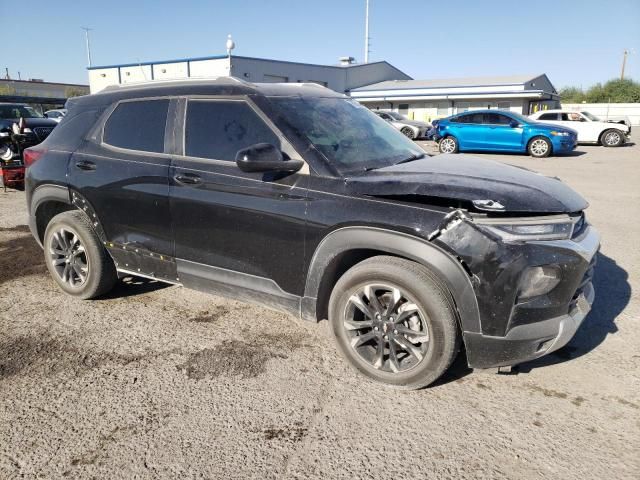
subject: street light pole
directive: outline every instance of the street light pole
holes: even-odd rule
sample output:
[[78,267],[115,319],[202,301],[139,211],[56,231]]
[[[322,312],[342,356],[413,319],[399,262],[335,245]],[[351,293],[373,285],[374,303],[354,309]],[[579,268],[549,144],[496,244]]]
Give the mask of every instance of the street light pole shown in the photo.
[[83,27],[80,28],[85,31],[85,37],[86,47],[87,57],[88,67],[92,67],[91,53],[90,46],[89,31],[92,30],[91,28]]
[[365,24],[365,44],[364,59],[364,63],[368,63],[369,61],[369,0],[366,0]]

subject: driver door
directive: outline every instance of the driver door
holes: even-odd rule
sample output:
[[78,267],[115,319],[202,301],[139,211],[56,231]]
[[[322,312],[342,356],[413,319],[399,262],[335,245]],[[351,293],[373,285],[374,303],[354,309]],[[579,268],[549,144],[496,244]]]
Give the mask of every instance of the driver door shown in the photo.
[[236,151],[257,143],[271,143],[291,158],[301,159],[284,138],[248,98],[195,98],[182,100],[183,135],[178,135],[176,150],[178,154],[173,156],[169,172],[171,220],[175,241],[175,256],[180,282],[189,287],[212,291],[219,290],[228,295],[251,292],[263,301],[269,301],[262,295],[281,297],[290,308],[297,308],[294,295],[302,295],[305,232],[307,165],[300,171],[290,175],[241,172],[235,162]]

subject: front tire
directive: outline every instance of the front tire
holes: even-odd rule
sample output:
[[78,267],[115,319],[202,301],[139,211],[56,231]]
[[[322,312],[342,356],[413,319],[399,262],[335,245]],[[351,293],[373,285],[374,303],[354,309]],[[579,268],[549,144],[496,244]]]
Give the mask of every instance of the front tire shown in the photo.
[[438,145],[440,153],[447,154],[453,154],[458,153],[459,149],[459,145],[457,139],[451,136],[446,136],[440,140],[439,145]]
[[600,141],[603,146],[608,147],[617,147],[622,146],[625,142],[624,134],[620,130],[616,129],[607,129],[601,134]]
[[412,140],[413,140],[416,138],[416,134],[413,129],[412,129],[409,127],[403,127],[400,131],[408,138]]
[[354,368],[371,379],[397,388],[410,389],[422,388],[436,381],[450,366],[458,352],[460,340],[453,302],[446,288],[438,277],[423,265],[396,257],[376,256],[359,263],[346,272],[335,285],[329,301],[329,319],[333,335],[340,352]]
[[51,275],[61,289],[70,295],[83,299],[90,299],[98,297],[108,292],[113,287],[117,280],[117,272],[114,264],[84,213],[80,211],[69,211],[56,215],[49,223],[46,229],[43,242],[46,265]]
[[542,158],[547,157],[551,154],[552,150],[552,146],[550,141],[546,137],[538,136],[531,139],[529,143],[527,148],[529,155],[535,158]]

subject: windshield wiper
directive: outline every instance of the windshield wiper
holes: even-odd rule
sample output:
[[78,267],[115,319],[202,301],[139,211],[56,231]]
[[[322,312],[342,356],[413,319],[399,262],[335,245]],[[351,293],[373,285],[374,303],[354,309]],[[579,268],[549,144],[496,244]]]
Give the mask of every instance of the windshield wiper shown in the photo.
[[389,166],[393,166],[398,165],[403,163],[407,163],[412,161],[424,158],[427,155],[424,153],[415,153],[417,154],[412,154],[411,156],[397,162],[391,165],[378,166],[365,168],[365,171],[370,171],[388,167]]
[[406,163],[420,159],[421,159],[425,157],[425,153],[416,153],[407,158],[404,159],[394,164],[395,165]]

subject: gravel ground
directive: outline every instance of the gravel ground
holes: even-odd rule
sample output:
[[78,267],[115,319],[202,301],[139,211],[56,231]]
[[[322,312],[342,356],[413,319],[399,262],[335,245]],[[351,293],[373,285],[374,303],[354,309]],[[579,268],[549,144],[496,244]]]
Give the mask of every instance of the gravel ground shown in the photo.
[[640,302],[636,292],[640,284],[640,144],[617,149],[585,146],[571,156],[536,160],[524,156],[481,155],[560,177],[590,200],[589,218],[604,236],[596,274],[596,305],[568,347],[543,359],[522,365],[516,375],[499,375],[468,371],[462,357],[438,385],[416,392],[399,392],[365,381],[342,362],[328,335],[327,321],[312,325],[259,307],[138,279],[124,279],[107,299],[82,302],[63,295],[46,273],[42,253],[28,232],[24,193],[11,190],[0,194],[0,478],[324,478],[616,478],[640,478],[640,332]]

